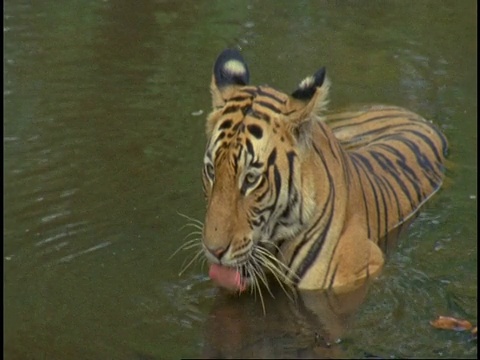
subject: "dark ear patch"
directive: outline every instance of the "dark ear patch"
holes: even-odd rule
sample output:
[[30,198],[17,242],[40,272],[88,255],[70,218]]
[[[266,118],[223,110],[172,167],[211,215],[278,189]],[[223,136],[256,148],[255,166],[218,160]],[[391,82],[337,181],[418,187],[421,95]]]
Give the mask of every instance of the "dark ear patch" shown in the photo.
[[324,82],[326,73],[325,67],[320,68],[314,75],[306,78],[302,81],[297,89],[292,93],[292,97],[301,100],[308,100],[312,98],[315,93],[317,88],[322,86]]
[[247,85],[249,81],[249,70],[240,52],[234,49],[225,49],[218,57],[214,66],[214,72],[215,82],[218,87],[221,87],[229,85]]

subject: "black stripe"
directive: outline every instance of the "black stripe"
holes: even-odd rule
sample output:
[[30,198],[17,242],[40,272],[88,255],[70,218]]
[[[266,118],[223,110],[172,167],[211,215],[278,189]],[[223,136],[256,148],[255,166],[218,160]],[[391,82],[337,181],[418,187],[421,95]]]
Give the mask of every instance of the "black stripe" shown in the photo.
[[246,140],[245,138],[246,149],[247,147],[247,151],[253,158],[255,154],[254,151],[253,146],[251,141],[247,138]]
[[[269,192],[269,187],[267,186],[264,192],[258,195],[258,197],[256,199],[257,202],[261,202]],[[264,211],[265,213],[264,209],[260,210],[259,209],[259,214],[263,213]],[[264,181],[263,179],[262,181]]]
[[233,132],[235,133],[238,129],[242,123],[243,122],[237,122],[232,128],[232,132]]
[[375,203],[375,211],[377,223],[377,240],[378,238],[378,232],[380,228],[380,220],[379,201],[377,195],[376,189],[374,185],[371,177],[377,176],[373,172],[373,168],[369,161],[362,155],[357,153],[353,153],[352,156],[356,156],[354,157],[361,161],[357,163],[368,181],[372,190],[372,195],[374,199]]
[[251,97],[251,95],[249,94],[247,95],[241,95],[234,97],[228,99],[228,102],[241,102],[247,99],[250,99]]
[[369,215],[368,208],[368,203],[366,197],[366,195],[364,189],[364,185],[362,181],[362,178],[359,172],[359,165],[357,164],[357,160],[354,156],[350,156],[350,158],[355,169],[358,178],[360,183],[361,192],[365,208],[367,233],[367,237],[370,238],[371,236],[370,230],[371,228]]
[[238,163],[241,157],[243,149],[244,148],[240,146],[239,148],[238,146],[238,150],[237,154],[234,154],[233,159],[233,165],[234,173],[236,174],[238,170]]
[[281,188],[281,178],[280,173],[278,169],[278,166],[274,165],[274,179],[276,192],[275,197],[275,201],[273,207],[275,210]]
[[[339,161],[339,160],[336,154],[336,150],[334,147],[330,137],[328,133],[327,132],[326,126],[322,123],[321,122],[317,122],[317,124],[326,138],[327,138],[328,145],[331,153],[337,162]],[[331,131],[331,129],[327,130],[330,131]],[[337,143],[335,144],[338,144],[338,140]]]
[[[334,194],[335,192],[332,186],[329,196],[329,203],[332,207],[325,227],[319,236],[319,237],[314,240],[313,244],[308,251],[305,257],[297,269],[296,274],[300,280],[310,268],[317,258],[321,251],[326,237],[330,229],[330,226],[334,215],[333,202]],[[332,259],[329,260],[332,261]]]
[[271,166],[275,163],[277,155],[277,151],[275,147],[270,154],[267,161],[267,168]]
[[413,153],[416,155],[417,161],[420,165],[423,170],[424,170],[424,174],[429,181],[430,185],[433,189],[437,189],[442,182],[442,176],[441,174],[443,169],[438,166],[438,163],[441,163],[442,160],[438,152],[438,150],[429,138],[422,134],[414,130],[409,130],[408,132],[418,136],[431,148],[436,158],[435,166],[431,163],[427,155],[420,149],[416,143],[409,139],[405,139],[405,144],[411,148]]
[[263,87],[257,87],[257,93],[258,95],[267,97],[276,101],[283,105],[287,104],[286,103],[286,101],[281,99],[273,94],[269,92],[265,92],[262,88]]
[[262,214],[269,213],[269,218],[276,208],[280,192],[281,184],[281,178],[280,173],[276,164],[275,164],[277,153],[276,149],[273,149],[268,158],[267,163],[267,167],[265,177],[269,178],[270,167],[273,167],[273,174],[274,190],[268,187],[266,193],[262,194],[261,197],[263,199],[268,191],[275,191],[273,204],[265,207],[258,212]]
[[268,114],[258,111],[254,111],[252,110],[248,112],[248,115],[257,119],[260,120],[267,121],[265,122],[270,123],[270,117]]
[[[417,200],[420,201],[421,199],[420,189],[418,185],[418,178],[417,180],[413,173],[414,178],[413,181],[411,179],[413,171],[406,163],[406,159],[402,153],[396,148],[389,144],[378,144],[378,146],[384,149],[394,155],[398,159],[394,162],[397,166],[394,165],[395,168],[400,167],[402,171],[401,172],[410,182],[414,188],[417,196]],[[415,202],[411,194],[406,185],[400,177],[396,176],[396,173],[391,171],[390,173],[394,178],[397,182],[409,200],[413,210],[416,207]],[[404,142],[400,138],[399,142],[400,141]]]
[[[322,217],[326,213],[328,204],[331,208],[326,225],[320,235],[314,241],[307,254],[298,267],[296,271],[297,276],[300,280],[313,264],[319,255],[323,247],[324,242],[327,235],[328,234],[333,217],[334,211],[334,203],[335,191],[333,179],[328,169],[325,159],[320,151],[314,143],[313,148],[321,160],[323,165],[323,170],[327,173],[330,190],[327,200],[322,210]],[[302,242],[303,246],[311,241],[312,239],[305,238]],[[290,263],[291,264],[293,263],[294,257],[292,257]],[[298,248],[297,253],[301,250]]]
[[288,267],[291,268],[298,254],[305,244],[311,240],[309,236],[310,236],[312,232],[314,232],[319,223],[323,220],[327,208],[328,202],[328,200],[324,205],[321,212],[319,217],[317,218],[308,231],[303,237],[302,241],[296,246],[293,252],[289,262]]
[[340,146],[340,153],[342,160],[341,162],[343,171],[344,171],[344,177],[346,178],[347,196],[350,188],[352,177],[351,170],[350,166],[348,166],[346,155],[346,153]]
[[[403,128],[413,124],[403,122],[403,123],[391,125],[388,125],[376,128],[368,131],[362,132],[356,135],[355,138],[359,138],[357,137],[364,138],[378,133],[383,135],[374,138],[375,141],[377,141],[384,138],[391,138],[391,137],[401,135],[405,130],[394,133],[390,132],[390,133],[386,132],[393,129]],[[336,128],[335,131],[337,130]]]
[[231,127],[233,122],[231,119],[227,119],[226,121],[225,119],[219,127],[219,131],[220,130],[226,129]]
[[229,105],[229,106],[225,108],[222,112],[222,115],[231,114],[229,113],[237,112],[240,108],[240,106],[238,105]]
[[361,110],[357,110],[359,111],[351,111],[339,113],[329,114],[326,115],[326,123],[328,123],[332,128],[336,128],[336,124],[337,122],[346,121],[350,121],[368,114],[368,112]]
[[411,201],[413,205],[412,210],[416,207],[415,203],[416,204],[420,203],[422,200],[424,196],[422,190],[419,185],[419,180],[416,175],[414,171],[404,162],[397,160],[397,165],[401,168],[403,173],[413,187],[415,191],[416,198],[416,202]]
[[260,139],[261,139],[263,135],[263,131],[261,127],[257,125],[253,124],[249,124],[248,126],[247,124],[247,129],[255,138]]
[[[392,115],[381,115],[373,117],[369,117],[365,120],[358,122],[348,123],[344,125],[340,125],[336,126],[337,125],[332,124],[332,127],[335,131],[345,129],[345,128],[356,127],[368,124],[368,123],[377,121],[379,120],[396,118],[400,119],[405,118],[398,114],[394,114]],[[360,117],[366,114],[361,114],[363,115],[357,116]],[[351,117],[349,120],[353,120]]]
[[[385,232],[385,234],[387,234],[389,229],[388,224],[388,206],[386,202],[386,197],[385,193],[386,191],[388,197],[388,191],[385,187],[384,180],[381,175],[374,177],[376,187],[380,193],[384,212],[383,214],[384,218],[384,231],[379,231],[381,230],[380,226],[378,229],[378,233],[377,240],[381,238]],[[380,219],[380,213],[379,215],[379,221]],[[380,225],[380,220],[379,223]]]
[[274,213],[275,209],[276,209],[280,192],[281,182],[281,178],[280,174],[276,165],[273,165],[273,178],[274,186],[272,191],[272,187],[268,188],[267,186],[267,191],[275,192],[273,199],[274,199],[273,203],[263,208],[260,212],[262,214],[268,213],[268,217],[270,217],[272,213]]
[[[288,162],[288,191],[287,196],[288,202],[286,207],[280,217],[283,218],[287,218],[290,214],[291,208],[293,207],[295,198],[294,200],[292,197],[293,184],[294,172],[294,160],[296,155],[294,151],[291,151],[286,154]],[[300,218],[300,223],[302,223],[302,221]]]
[[419,147],[417,143],[416,143],[410,139],[405,138],[404,141],[405,145],[410,148],[410,149],[415,156],[418,164],[419,164],[420,168],[426,169],[430,170],[434,172],[434,168],[428,157],[426,156],[425,155]]
[[[430,138],[424,134],[418,131],[414,130],[407,130],[408,133],[410,133],[414,134],[419,137],[422,138],[423,142],[427,144],[430,148],[434,154],[437,161],[437,162],[441,162],[442,158],[439,153],[437,148]],[[437,132],[437,136],[438,134],[441,139],[443,137]]]
[[[336,265],[332,275],[330,279],[329,285],[328,287],[329,289],[333,287],[333,285],[337,270],[338,270],[339,264],[338,262],[337,265]],[[327,275],[328,275],[330,264],[331,266],[331,261],[327,270]]]
[[[257,196],[256,199],[256,201],[257,203],[262,201],[265,196],[268,192],[268,186],[265,191]],[[263,186],[266,181],[266,177],[264,175],[261,180],[259,185],[258,186],[259,189],[263,187]]]
[[264,163],[257,160],[256,161],[252,161],[249,165],[249,166],[254,168],[259,169],[263,167]]
[[274,105],[268,102],[267,102],[260,100],[255,100],[255,104],[257,104],[261,106],[265,107],[278,114],[282,113],[281,112],[281,110]]
[[220,141],[223,140],[225,136],[225,132],[221,132],[216,138],[214,142],[214,146],[215,145]]
[[[396,182],[401,190],[410,201],[411,209],[415,206],[413,205],[411,196],[406,186],[400,178],[396,169],[395,165],[383,154],[375,151],[371,151],[371,155],[376,162],[380,164],[381,167],[388,171],[388,174],[393,177]],[[389,180],[385,180],[385,181],[390,189],[389,193],[394,197],[397,207],[397,212],[399,220],[403,220],[404,215],[400,207],[400,203],[397,195],[397,191],[393,187]]]
[[[410,139],[404,138],[403,142],[411,151],[415,156],[417,163],[420,168],[424,170],[423,172],[426,177],[429,181],[432,188],[437,188],[439,184],[440,178],[439,180],[440,175],[436,173],[436,172],[432,164],[428,158],[420,149],[416,143]],[[420,181],[414,172],[411,177],[414,177],[415,185]],[[419,188],[418,193],[422,193],[421,198],[425,197],[425,193]],[[432,174],[438,181],[432,179]],[[426,168],[427,172],[424,172]]]
[[[391,200],[392,196],[395,201],[396,206],[398,223],[403,221],[403,215],[401,209],[399,200],[396,191],[393,187],[391,183],[386,179],[382,179],[382,182],[383,180],[385,186],[388,187],[387,192],[388,195]],[[386,230],[388,231],[387,232],[391,230],[390,228]],[[388,233],[385,235],[388,236]],[[394,226],[396,225],[395,223]]]

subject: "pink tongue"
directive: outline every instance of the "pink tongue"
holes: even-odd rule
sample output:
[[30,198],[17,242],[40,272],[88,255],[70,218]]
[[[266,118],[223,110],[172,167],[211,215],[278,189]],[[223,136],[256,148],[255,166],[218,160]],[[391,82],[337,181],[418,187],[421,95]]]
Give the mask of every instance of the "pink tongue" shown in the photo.
[[219,265],[220,264],[211,264],[209,271],[209,275],[212,280],[218,285],[229,290],[238,291],[242,292],[246,290],[246,284],[242,280],[241,275],[236,269]]

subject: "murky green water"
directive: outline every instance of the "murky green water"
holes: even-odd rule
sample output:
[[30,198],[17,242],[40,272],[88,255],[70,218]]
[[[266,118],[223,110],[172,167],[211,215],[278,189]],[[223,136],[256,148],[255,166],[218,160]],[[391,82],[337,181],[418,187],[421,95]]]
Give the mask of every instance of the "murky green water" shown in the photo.
[[[428,322],[440,314],[465,318],[477,324],[477,74],[476,1],[386,1],[382,2],[264,1],[39,1],[9,1],[5,3],[4,22],[5,53],[4,60],[4,180],[5,357],[9,359],[156,359],[188,357],[401,357],[476,358],[477,344],[468,333],[434,330]],[[307,294],[294,305],[283,296],[266,300],[267,316],[263,316],[259,302],[250,297],[228,298],[211,286],[204,267],[195,266],[178,278],[186,253],[167,260],[190,230],[181,228],[187,221],[176,213],[180,212],[202,220],[204,207],[200,178],[204,145],[204,120],[210,108],[209,84],[213,62],[222,48],[240,47],[250,65],[252,83],[266,83],[291,92],[299,81],[324,64],[332,81],[331,109],[358,103],[391,103],[409,108],[441,125],[450,142],[450,166],[444,188],[425,207],[394,252],[380,278],[364,293],[345,299],[329,299],[322,295]]]

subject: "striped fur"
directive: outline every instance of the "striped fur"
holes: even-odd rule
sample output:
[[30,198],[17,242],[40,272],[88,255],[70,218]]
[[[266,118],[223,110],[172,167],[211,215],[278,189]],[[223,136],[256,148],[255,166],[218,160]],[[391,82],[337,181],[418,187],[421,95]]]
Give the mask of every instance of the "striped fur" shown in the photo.
[[203,233],[203,244],[206,256],[210,261],[237,268],[253,284],[266,283],[265,273],[272,272],[278,281],[305,289],[336,288],[349,287],[378,272],[385,261],[377,242],[390,231],[404,222],[439,189],[442,183],[447,140],[434,125],[408,110],[391,106],[373,106],[354,112],[325,115],[329,83],[324,69],[303,81],[291,96],[267,86],[250,86],[248,69],[240,54],[233,50],[226,50],[217,58],[211,85],[213,109],[206,122],[207,141],[203,181],[207,202],[207,210]]

